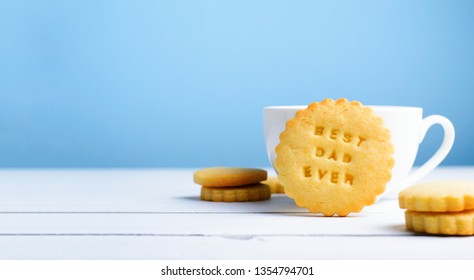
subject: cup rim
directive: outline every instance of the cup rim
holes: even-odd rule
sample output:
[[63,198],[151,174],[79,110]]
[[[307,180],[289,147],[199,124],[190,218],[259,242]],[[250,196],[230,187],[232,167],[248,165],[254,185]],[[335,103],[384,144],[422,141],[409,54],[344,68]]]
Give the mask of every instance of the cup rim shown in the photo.
[[[370,107],[376,111],[386,111],[405,110],[422,111],[423,109],[422,107],[408,106],[402,106],[380,105],[366,105],[364,106]],[[276,106],[267,106],[263,107],[264,111],[271,110],[300,110],[305,109],[309,106],[307,105],[280,105]]]

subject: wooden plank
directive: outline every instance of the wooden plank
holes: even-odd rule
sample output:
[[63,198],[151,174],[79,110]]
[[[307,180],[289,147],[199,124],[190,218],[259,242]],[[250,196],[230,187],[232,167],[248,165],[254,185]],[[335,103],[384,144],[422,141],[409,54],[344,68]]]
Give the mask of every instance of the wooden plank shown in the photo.
[[345,259],[445,259],[474,259],[474,253],[474,238],[438,237],[390,237],[384,236],[354,237],[350,236],[342,237],[321,236],[295,237],[257,237],[249,239],[244,239],[224,237],[204,237],[198,236],[176,237],[143,236],[0,236],[0,259],[154,259],[266,259],[270,260],[279,259],[332,259],[336,260]]
[[[360,213],[347,218],[335,217],[330,218],[307,213],[210,213],[184,214],[180,213],[142,214],[37,214],[0,214],[0,235],[53,234],[114,234],[125,235],[129,234],[148,235],[164,235],[168,236],[177,235],[183,236],[202,235],[237,236],[235,237],[267,235],[269,236],[286,235],[302,236],[309,235],[338,235],[343,236],[368,235],[404,235],[408,234],[404,229],[404,217],[402,209],[391,213]],[[391,202],[391,207],[396,208],[395,204]]]

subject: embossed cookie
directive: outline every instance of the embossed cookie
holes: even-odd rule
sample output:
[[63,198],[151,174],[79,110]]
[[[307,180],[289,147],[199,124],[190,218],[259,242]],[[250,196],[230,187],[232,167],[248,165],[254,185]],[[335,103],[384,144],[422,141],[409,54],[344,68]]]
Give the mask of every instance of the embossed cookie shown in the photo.
[[461,212],[442,213],[424,212],[419,212],[407,210],[405,214],[406,225],[407,229],[417,232],[432,234],[453,235],[474,235],[474,210],[470,210]]
[[256,184],[252,185],[238,187],[230,187],[226,188],[214,187],[201,187],[201,199],[204,200],[218,202],[238,202],[259,201],[266,200],[270,198],[271,194],[269,186],[264,184]]
[[352,212],[357,212],[367,205],[373,204],[377,196],[384,192],[386,184],[391,178],[391,170],[394,164],[393,155],[394,150],[391,140],[390,132],[384,125],[382,120],[369,108],[356,101],[350,102],[345,99],[334,100],[326,99],[321,102],[312,103],[305,109],[298,112],[295,117],[287,122],[285,131],[280,134],[280,142],[276,149],[277,156],[275,163],[279,179],[285,187],[285,193],[296,201],[297,206],[308,208],[311,212],[318,212],[328,216],[334,215],[345,216]]
[[199,170],[194,173],[194,182],[203,186],[210,187],[226,187],[239,186],[253,184],[258,183],[267,179],[267,172],[266,170],[251,168],[243,168],[221,167],[213,167]]
[[282,194],[284,194],[284,187],[280,182],[278,179],[279,178],[274,176],[272,177],[268,177],[267,180],[260,182],[263,184],[265,184],[269,186],[271,193]]
[[454,180],[442,180],[418,184],[410,187],[399,193],[399,204],[400,208],[416,211],[433,212],[456,212],[474,209],[474,182]]

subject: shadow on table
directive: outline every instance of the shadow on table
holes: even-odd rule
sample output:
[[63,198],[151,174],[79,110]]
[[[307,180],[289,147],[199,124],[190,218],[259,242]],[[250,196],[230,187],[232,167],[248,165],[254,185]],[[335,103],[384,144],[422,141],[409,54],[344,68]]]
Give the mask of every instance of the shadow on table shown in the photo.
[[202,208],[198,210],[207,210],[211,209],[217,212],[223,211],[242,212],[247,212],[265,214],[280,214],[291,213],[289,214],[305,212],[307,210],[297,207],[291,199],[284,195],[274,194],[271,199],[262,201],[244,202],[214,202],[201,200],[199,196],[178,196],[173,198],[177,200],[185,200],[197,206],[197,203],[202,204]]

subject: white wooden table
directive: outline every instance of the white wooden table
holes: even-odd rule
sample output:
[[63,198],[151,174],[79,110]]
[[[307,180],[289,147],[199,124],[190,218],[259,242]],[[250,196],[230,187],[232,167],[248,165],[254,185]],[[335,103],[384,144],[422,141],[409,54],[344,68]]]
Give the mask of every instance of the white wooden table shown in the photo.
[[[193,169],[146,169],[10,170],[0,170],[0,259],[474,259],[474,237],[448,237],[419,235],[405,231],[403,210],[399,209],[396,200],[383,200],[359,213],[343,218],[315,215],[295,206],[292,200],[283,195],[274,195],[269,201],[249,203],[216,203],[199,200],[200,188],[192,182]],[[474,181],[474,167],[446,167],[435,170],[426,180],[446,178],[469,179]]]

